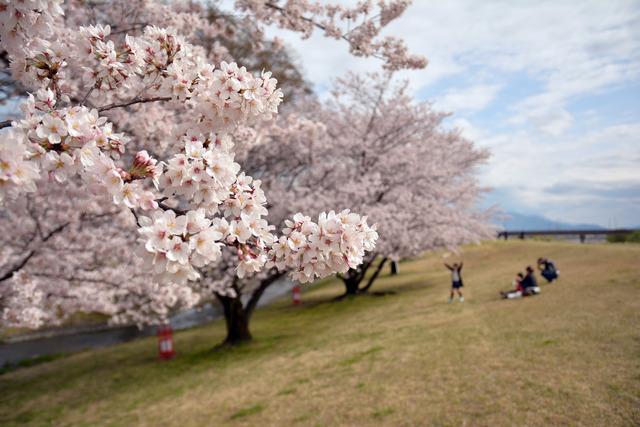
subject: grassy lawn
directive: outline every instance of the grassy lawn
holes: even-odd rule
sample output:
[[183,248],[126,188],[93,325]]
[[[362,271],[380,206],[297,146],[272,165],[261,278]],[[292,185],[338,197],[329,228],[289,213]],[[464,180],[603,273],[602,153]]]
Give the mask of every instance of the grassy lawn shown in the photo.
[[[256,341],[246,346],[213,352],[211,348],[225,336],[222,322],[176,334],[177,359],[167,362],[158,362],[154,337],[107,349],[82,353],[0,375],[0,425],[220,426],[451,425],[640,425],[640,245],[586,245],[552,242],[497,242],[464,248],[465,303],[447,304],[449,276],[438,253],[400,265],[401,275],[382,278],[371,290],[392,291],[396,294],[327,302],[343,290],[334,282],[305,289],[302,307],[292,307],[288,299],[257,312],[251,325]],[[498,291],[509,287],[514,274],[541,255],[556,260],[562,275],[560,282],[544,286],[539,296],[513,301],[499,300]]]

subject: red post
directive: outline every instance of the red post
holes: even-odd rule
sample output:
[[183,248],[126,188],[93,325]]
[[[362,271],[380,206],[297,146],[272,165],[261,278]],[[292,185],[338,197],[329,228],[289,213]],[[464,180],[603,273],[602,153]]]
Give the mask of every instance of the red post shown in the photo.
[[301,297],[300,286],[297,284],[295,284],[292,289],[292,296],[293,304],[295,305],[299,305],[301,302]]
[[175,355],[174,345],[173,341],[172,330],[169,324],[158,325],[157,336],[158,334],[158,339],[159,357],[164,360],[170,359],[174,357]]

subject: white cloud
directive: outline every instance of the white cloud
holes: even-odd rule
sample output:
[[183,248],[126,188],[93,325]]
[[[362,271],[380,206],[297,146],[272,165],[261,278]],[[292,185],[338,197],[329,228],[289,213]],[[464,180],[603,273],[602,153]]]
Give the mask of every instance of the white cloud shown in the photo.
[[477,111],[482,110],[486,107],[493,101],[501,86],[497,84],[480,84],[461,88],[449,89],[444,95],[437,100],[436,107],[446,111]]
[[561,135],[570,128],[573,122],[573,116],[564,107],[565,102],[560,95],[546,92],[542,94],[529,97],[523,99],[510,108],[515,113],[509,120],[510,123],[517,124],[530,124],[540,131],[548,135],[557,136]]
[[[589,105],[589,114],[576,112],[571,104],[581,97],[609,92],[640,81],[640,5],[636,0],[536,1],[494,1],[460,0],[440,2],[415,0],[407,12],[387,29],[387,34],[398,36],[406,40],[412,52],[425,55],[430,61],[426,70],[400,72],[399,76],[411,79],[411,88],[430,98],[437,92],[444,95],[434,99],[436,108],[459,112],[450,120],[467,137],[492,150],[492,159],[482,173],[483,184],[509,189],[522,205],[543,210],[558,217],[564,213],[562,206],[569,207],[565,213],[588,223],[588,214],[597,215],[601,223],[606,215],[606,205],[590,206],[587,186],[574,185],[572,194],[549,194],[547,189],[588,179],[592,184],[616,186],[621,182],[640,183],[640,149],[638,145],[640,130],[636,115],[623,112],[605,117],[599,105]],[[311,81],[318,87],[328,87],[333,78],[341,76],[349,69],[359,72],[378,70],[382,64],[377,60],[356,58],[350,55],[345,44],[317,34],[304,41],[295,34],[278,30],[272,30],[296,50]],[[610,209],[628,216],[640,214],[640,208],[621,203]],[[490,104],[494,115],[477,119]],[[617,120],[626,124],[612,126]]]
[[[489,135],[481,130],[474,130],[480,137],[477,144],[490,148],[493,153],[489,163],[481,172],[481,182],[499,189],[512,197],[516,195],[523,209],[529,209],[559,219],[583,222],[598,222],[605,226],[608,220],[607,207],[616,212],[615,217],[628,225],[638,225],[640,214],[640,189],[636,196],[621,195],[620,186],[640,188],[640,123],[631,123],[612,126],[567,139],[560,144],[553,139],[533,140],[525,131],[509,134]],[[562,192],[556,191],[560,187],[566,190]]]

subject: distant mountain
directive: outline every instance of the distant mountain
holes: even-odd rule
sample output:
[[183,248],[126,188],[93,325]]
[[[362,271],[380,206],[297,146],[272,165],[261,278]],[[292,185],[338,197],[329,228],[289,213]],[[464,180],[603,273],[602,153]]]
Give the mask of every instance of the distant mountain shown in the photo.
[[574,229],[605,229],[604,227],[594,224],[578,224],[555,221],[538,215],[530,215],[514,212],[505,212],[508,219],[495,221],[496,224],[509,231],[514,230],[520,231],[521,230],[531,231],[540,230],[551,230]]

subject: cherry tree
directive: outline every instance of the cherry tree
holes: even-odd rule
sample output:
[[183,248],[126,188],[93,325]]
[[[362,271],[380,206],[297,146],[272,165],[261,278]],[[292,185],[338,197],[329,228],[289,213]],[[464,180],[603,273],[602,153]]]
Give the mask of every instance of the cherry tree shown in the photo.
[[140,257],[135,254],[137,236],[134,232],[135,222],[130,213],[113,205],[109,199],[87,194],[86,188],[72,181],[63,186],[55,182],[43,181],[38,191],[5,203],[0,222],[0,306],[4,307],[3,325],[36,327],[61,324],[71,315],[78,312],[103,314],[116,323],[148,323],[150,319],[164,319],[174,310],[183,307],[190,307],[199,302],[199,297],[191,287],[168,284],[160,285],[150,280]]
[[[271,130],[270,135],[252,150],[245,167],[256,176],[270,176],[266,189],[275,202],[270,210],[282,219],[299,209],[309,212],[316,212],[324,205],[343,207],[347,205],[368,213],[370,219],[376,223],[380,234],[376,247],[359,266],[339,275],[345,285],[345,296],[368,291],[388,261],[420,255],[426,251],[441,248],[455,249],[461,244],[493,238],[494,230],[489,221],[493,211],[478,209],[478,198],[483,192],[475,176],[476,169],[488,156],[488,152],[476,147],[456,130],[446,128],[442,123],[448,114],[434,111],[429,103],[416,103],[408,93],[406,82],[395,84],[389,74],[365,75],[352,74],[337,81],[331,98],[324,105],[311,103],[299,108],[283,122],[280,130]],[[324,191],[314,192],[319,187]]]
[[[363,264],[340,275],[345,284],[345,296],[368,291],[388,261],[419,255],[426,251],[441,248],[456,249],[459,245],[494,237],[494,231],[488,220],[492,212],[478,209],[476,203],[483,190],[474,179],[474,169],[487,158],[488,153],[475,147],[455,130],[447,130],[442,122],[448,114],[433,111],[428,103],[415,103],[407,93],[406,83],[393,84],[390,74],[380,75],[351,75],[337,82],[334,92],[338,95],[334,101],[322,104],[311,98],[299,99],[295,106],[276,123],[257,129],[253,140],[237,151],[237,159],[252,176],[261,178],[269,198],[269,222],[285,228],[289,217],[298,211],[319,212],[327,205],[341,207],[355,205],[371,214],[380,232],[376,250],[367,256]],[[282,269],[266,269],[250,277],[240,278],[233,276],[233,259],[224,259],[203,272],[203,285],[211,288],[224,307],[229,341],[250,339],[249,326],[251,315],[264,292],[284,275]],[[216,281],[231,282],[235,292],[231,295],[216,294]]]
[[[142,323],[165,318],[171,306],[195,304],[203,287],[217,295],[234,296],[234,280],[218,280],[203,286],[200,280],[207,268],[224,259],[233,259],[232,276],[241,280],[271,268],[288,271],[295,280],[309,281],[357,266],[378,237],[365,218],[348,211],[321,213],[316,222],[303,215],[293,215],[277,239],[274,226],[266,222],[266,201],[261,182],[243,173],[234,158],[234,146],[242,145],[252,126],[273,119],[283,95],[268,71],[256,76],[232,62],[222,61],[217,69],[210,62],[231,56],[221,43],[231,38],[238,21],[206,18],[199,3],[165,4],[143,0],[132,2],[71,2],[64,5],[54,0],[0,2],[0,39],[15,93],[30,92],[22,106],[24,118],[6,124],[0,136],[0,199],[7,207],[5,224],[16,223],[21,208],[34,219],[23,231],[26,237],[13,253],[3,254],[0,302],[5,324],[34,326],[61,320],[54,311],[95,310]],[[340,35],[360,55],[381,57],[390,68],[425,66],[425,61],[408,55],[400,41],[376,41],[380,29],[398,16],[406,2],[380,3],[381,13],[370,18],[371,9],[343,10],[339,20],[371,28],[355,38],[352,32]],[[301,23],[297,30],[309,34],[308,24],[332,34],[326,18],[337,22],[336,12],[321,12],[314,4],[278,5],[280,15]],[[73,234],[70,241],[91,241],[93,259],[85,262],[73,246],[57,261],[40,250],[46,245],[65,253],[60,237],[65,230]],[[260,44],[260,26],[271,23],[274,18],[247,2],[238,2],[245,23],[255,32],[255,44]],[[44,206],[60,192],[78,186],[81,190],[64,206],[52,204],[57,221],[76,208],[76,214],[58,224],[44,213],[34,212],[33,205]],[[138,228],[137,244],[127,239],[126,226]],[[118,226],[99,220],[108,216],[119,217]],[[78,300],[100,294],[92,306]],[[24,269],[29,263],[41,276]],[[323,239],[335,242],[329,245],[315,243]],[[146,270],[137,265],[143,259]],[[132,253],[139,246],[139,257]]]

